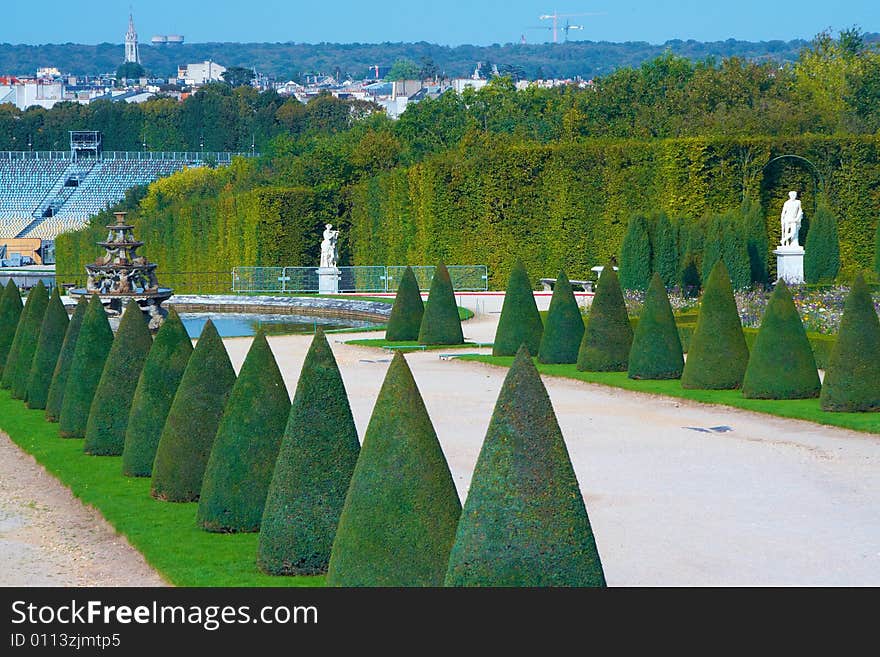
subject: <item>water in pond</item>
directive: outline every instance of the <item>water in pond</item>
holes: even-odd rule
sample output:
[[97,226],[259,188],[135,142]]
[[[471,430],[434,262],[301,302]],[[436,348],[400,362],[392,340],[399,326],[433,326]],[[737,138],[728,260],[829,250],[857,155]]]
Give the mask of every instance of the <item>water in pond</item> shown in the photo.
[[376,322],[358,320],[350,318],[308,315],[221,313],[180,313],[180,317],[190,336],[195,338],[199,336],[207,320],[212,320],[221,337],[230,337],[253,336],[260,327],[267,335],[312,334],[317,327],[325,330],[351,328],[371,328],[377,326]]

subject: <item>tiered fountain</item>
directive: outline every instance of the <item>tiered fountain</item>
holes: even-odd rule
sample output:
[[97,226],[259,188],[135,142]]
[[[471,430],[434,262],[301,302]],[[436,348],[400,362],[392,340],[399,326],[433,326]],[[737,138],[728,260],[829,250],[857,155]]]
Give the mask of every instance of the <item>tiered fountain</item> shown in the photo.
[[106,249],[105,255],[86,267],[88,278],[86,288],[71,289],[70,296],[99,295],[102,301],[110,310],[121,313],[130,299],[136,299],[141,309],[150,316],[149,326],[153,330],[158,329],[167,313],[160,305],[174,294],[172,289],[159,287],[155,272],[157,264],[148,262],[145,257],[136,255],[136,250],[144,244],[135,239],[132,232],[134,226],[125,223],[125,212],[115,212],[116,223],[107,226],[109,232],[106,241],[96,243]]

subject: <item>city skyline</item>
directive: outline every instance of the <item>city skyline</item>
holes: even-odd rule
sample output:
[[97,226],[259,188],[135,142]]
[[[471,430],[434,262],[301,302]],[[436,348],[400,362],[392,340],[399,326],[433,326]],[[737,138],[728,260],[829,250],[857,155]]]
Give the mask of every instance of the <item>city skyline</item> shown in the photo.
[[712,6],[692,0],[575,2],[571,0],[554,8],[532,0],[466,2],[453,0],[440,4],[411,1],[390,0],[380,7],[344,0],[332,4],[296,5],[279,0],[264,0],[248,4],[230,0],[214,0],[206,13],[205,4],[175,0],[154,0],[142,3],[95,0],[83,6],[60,0],[40,0],[30,3],[15,3],[4,9],[4,20],[0,25],[0,42],[14,44],[75,43],[122,43],[131,11],[141,44],[149,44],[152,35],[183,34],[187,43],[224,42],[376,43],[389,42],[427,42],[453,46],[465,44],[484,45],[521,42],[538,43],[552,42],[552,14],[558,14],[558,40],[562,42],[565,23],[582,27],[568,34],[570,40],[663,43],[672,39],[710,41],[731,39],[755,41],[810,39],[825,28],[835,31],[855,26],[867,32],[880,32],[880,3],[863,0],[841,0],[832,5],[814,0],[783,0],[770,4],[756,0],[742,0],[736,4]]

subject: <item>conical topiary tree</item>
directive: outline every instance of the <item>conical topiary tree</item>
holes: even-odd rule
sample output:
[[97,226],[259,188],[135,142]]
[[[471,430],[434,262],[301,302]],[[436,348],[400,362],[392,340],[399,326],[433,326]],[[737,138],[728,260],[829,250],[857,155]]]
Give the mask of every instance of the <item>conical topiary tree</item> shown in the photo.
[[464,340],[458,310],[450,277],[445,264],[440,262],[435,269],[419,332],[418,342],[427,345],[442,345],[463,344]]
[[619,280],[610,263],[602,270],[597,290],[591,305],[577,359],[577,369],[581,371],[626,371],[633,337],[633,331],[628,317]]
[[12,345],[23,307],[19,290],[11,278],[10,278],[0,298],[0,380],[3,373],[9,352]]
[[418,339],[422,319],[424,311],[424,305],[418,283],[411,267],[407,266],[400,280],[389,320],[387,325],[385,339],[389,341],[414,341]]
[[236,378],[235,373],[222,341],[212,321],[207,320],[196,346],[188,362],[170,409],[159,441],[153,466],[151,494],[154,498],[176,502],[198,501],[205,470],[220,420]]
[[747,250],[749,258],[751,275],[751,281],[753,285],[765,286],[768,282],[768,268],[767,264],[769,248],[769,242],[764,214],[759,202],[746,197],[741,207],[741,212],[743,216],[746,229],[747,241]]
[[659,274],[655,272],[645,298],[644,304],[635,331],[629,356],[628,373],[629,378],[638,379],[675,379],[681,376],[684,363],[681,341],[667,293]]
[[820,400],[821,408],[826,411],[860,412],[880,410],[880,323],[863,276],[859,274],[853,284],[846,301],[837,339],[833,347],[821,390]]
[[[568,364],[576,362],[580,345],[584,332],[584,323],[580,308],[577,303],[569,279],[564,271],[560,271],[557,277],[546,320],[546,324],[539,348],[538,359],[541,363]],[[530,346],[529,351],[533,353]]]
[[85,453],[100,456],[117,456],[122,454],[132,401],[139,377],[152,344],[152,340],[146,317],[136,301],[132,299],[127,304],[110,351],[104,365],[103,372],[94,396],[87,424],[84,447]]
[[701,262],[701,279],[704,286],[705,286],[711,273],[717,262],[723,259],[725,235],[726,234],[724,216],[716,214],[705,220],[707,227],[704,238]]
[[341,515],[329,562],[327,584],[331,586],[438,586],[442,584],[461,508],[451,474],[420,394],[403,356],[398,351],[392,360],[372,414]]
[[264,572],[277,575],[308,575],[326,572],[339,519],[360,449],[357,433],[345,388],[335,358],[323,333],[319,331],[315,336],[303,365],[266,500],[259,537],[257,564]]
[[536,352],[542,340],[543,328],[542,321],[538,310],[529,276],[522,260],[517,260],[511,271],[493,344],[493,356],[513,356],[524,342],[532,352]]
[[62,437],[79,438],[84,437],[93,398],[98,387],[106,359],[113,342],[113,334],[99,296],[93,295],[83,319],[65,387],[59,420],[59,432]]
[[254,532],[259,530],[269,486],[274,470],[278,452],[290,411],[290,400],[283,379],[265,335],[260,330],[255,336],[224,410],[206,467],[200,494],[197,521],[203,529],[216,532]]
[[741,386],[749,356],[731,284],[724,261],[720,259],[714,266],[707,282],[700,306],[697,323],[689,345],[688,356],[682,373],[681,386],[688,389],[735,389]]
[[9,375],[8,384],[13,399],[25,399],[30,371],[39,338],[40,330],[49,298],[47,290],[41,281],[29,291],[27,301],[19,322],[4,372],[3,377],[4,381]]
[[625,289],[638,290],[646,290],[651,276],[652,256],[650,238],[646,218],[641,215],[635,215],[630,218],[622,244],[620,258],[620,283]]
[[58,422],[60,417],[66,385],[83,320],[89,305],[85,297],[80,297],[74,312],[68,324],[60,352],[56,362],[47,396],[46,407],[46,420],[50,422]]
[[665,287],[672,287],[676,285],[679,271],[679,251],[676,239],[677,232],[676,228],[664,212],[658,212],[653,220],[652,259],[652,271],[659,274]]
[[456,534],[444,583],[448,586],[605,586],[605,578],[587,512],[570,458],[548,394],[526,348],[521,348],[505,378],[476,466]]
[[840,269],[840,251],[838,235],[837,221],[825,201],[821,201],[818,205],[807,234],[804,255],[804,277],[806,283],[813,284],[824,282],[829,283],[834,281]]
[[123,474],[127,476],[150,476],[160,437],[176,392],[193,349],[191,340],[176,311],[172,307],[156,335],[141,372],[133,398],[125,435],[125,442],[122,457]]
[[776,285],[764,313],[759,331],[752,347],[742,387],[745,398],[770,399],[797,399],[818,397],[821,386],[814,356],[800,317],[787,286],[781,279]]
[[69,318],[61,300],[57,285],[53,291],[44,315],[40,330],[39,338],[32,362],[26,389],[26,407],[33,409],[45,409],[49,390],[59,355],[62,347],[69,322]]

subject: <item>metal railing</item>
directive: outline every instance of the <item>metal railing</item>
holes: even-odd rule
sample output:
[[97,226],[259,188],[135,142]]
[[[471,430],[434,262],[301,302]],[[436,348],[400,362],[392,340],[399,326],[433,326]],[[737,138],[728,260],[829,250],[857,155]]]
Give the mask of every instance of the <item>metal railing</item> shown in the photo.
[[[222,164],[229,164],[234,157],[257,157],[261,153],[241,152],[186,151],[181,152],[147,151],[104,151],[96,158],[87,158],[81,155],[75,159],[80,160],[87,159],[100,161],[115,160],[150,161],[172,161],[193,162],[210,160]],[[69,161],[73,159],[70,151],[0,151],[0,161],[27,160],[62,160]]]
[[[232,273],[232,289],[238,293],[270,293],[277,294],[300,293],[317,293],[319,289],[318,267],[234,267]],[[395,292],[406,266],[352,266],[339,268],[338,292],[367,292],[384,293]],[[488,274],[486,265],[449,265],[448,270],[455,291],[484,291],[488,289]],[[417,266],[412,268],[422,291],[429,290],[435,266]]]
[[[231,289],[230,282],[230,273],[226,271],[200,272],[164,272],[158,269],[157,276],[160,286],[172,288],[175,293],[188,294],[229,294]],[[53,278],[60,286],[84,287],[86,282],[86,273],[56,273]],[[43,283],[48,285],[46,275],[42,275]],[[4,276],[0,269],[0,277]]]

